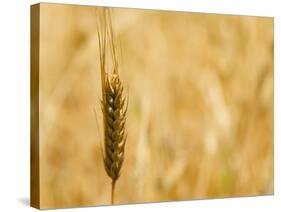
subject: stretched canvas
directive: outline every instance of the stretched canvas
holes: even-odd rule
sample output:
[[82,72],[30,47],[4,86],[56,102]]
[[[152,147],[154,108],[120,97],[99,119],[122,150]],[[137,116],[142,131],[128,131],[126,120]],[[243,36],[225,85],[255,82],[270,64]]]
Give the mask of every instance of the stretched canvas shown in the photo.
[[58,4],[41,3],[31,6],[31,206],[38,208],[58,208],[187,200],[265,195],[273,195],[273,149],[274,51],[273,18],[184,12]]

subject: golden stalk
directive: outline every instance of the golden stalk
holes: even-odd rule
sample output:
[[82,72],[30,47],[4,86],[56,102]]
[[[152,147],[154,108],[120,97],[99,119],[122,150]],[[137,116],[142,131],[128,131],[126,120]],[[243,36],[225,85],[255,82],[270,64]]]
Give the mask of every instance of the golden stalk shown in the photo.
[[[128,107],[128,102],[123,92],[124,88],[119,75],[119,69],[116,51],[116,46],[114,41],[110,10],[106,9],[102,9],[100,16],[100,24],[98,27],[98,33],[99,53],[101,77],[102,93],[102,98],[101,102],[103,117],[104,140],[103,145],[103,157],[104,165],[107,175],[112,179],[111,194],[111,204],[114,204],[114,195],[115,185],[120,175],[120,171],[124,160],[125,147],[127,135],[125,127],[127,107]],[[107,59],[107,50],[110,50],[111,58]],[[106,70],[106,65],[107,67],[112,63],[111,71]]]

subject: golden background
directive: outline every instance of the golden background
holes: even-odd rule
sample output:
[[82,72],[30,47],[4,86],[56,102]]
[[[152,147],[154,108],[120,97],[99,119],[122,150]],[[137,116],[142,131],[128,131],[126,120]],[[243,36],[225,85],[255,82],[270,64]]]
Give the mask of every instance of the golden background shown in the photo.
[[[120,73],[129,98],[127,129],[128,133],[125,160],[120,177],[116,184],[115,199],[117,204],[226,197],[273,194],[273,25],[273,18],[222,15],[113,8],[112,13],[114,31],[118,41],[120,60]],[[110,204],[110,179],[104,170],[100,146],[102,137],[102,116],[100,104],[101,95],[96,17],[96,7],[52,4],[41,4],[40,15],[40,133],[40,198],[42,208],[100,205]]]

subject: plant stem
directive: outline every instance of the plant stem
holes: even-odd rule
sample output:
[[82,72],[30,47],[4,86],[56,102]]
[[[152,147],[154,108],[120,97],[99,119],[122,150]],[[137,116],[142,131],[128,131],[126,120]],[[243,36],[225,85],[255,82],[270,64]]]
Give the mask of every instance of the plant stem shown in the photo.
[[114,205],[114,197],[115,185],[116,181],[112,181],[111,192],[111,204]]

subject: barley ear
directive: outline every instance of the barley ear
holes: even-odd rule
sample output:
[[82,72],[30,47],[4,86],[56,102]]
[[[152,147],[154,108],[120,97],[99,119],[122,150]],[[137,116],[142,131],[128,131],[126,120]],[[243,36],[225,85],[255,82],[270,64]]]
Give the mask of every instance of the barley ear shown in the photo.
[[[98,30],[98,34],[99,48],[102,92],[102,100],[101,102],[103,118],[104,144],[104,154],[103,158],[105,170],[107,174],[112,180],[111,193],[111,204],[114,204],[114,193],[116,182],[120,175],[120,171],[124,160],[126,139],[127,138],[126,125],[126,116],[128,103],[127,98],[124,94],[124,88],[119,75],[119,68],[117,58],[116,49],[113,36],[113,31],[110,12],[108,9],[103,9],[100,17],[102,19],[100,27]],[[107,57],[106,51],[108,47],[111,57],[110,59],[112,64],[111,71],[106,70],[105,68],[107,60],[106,55]]]

